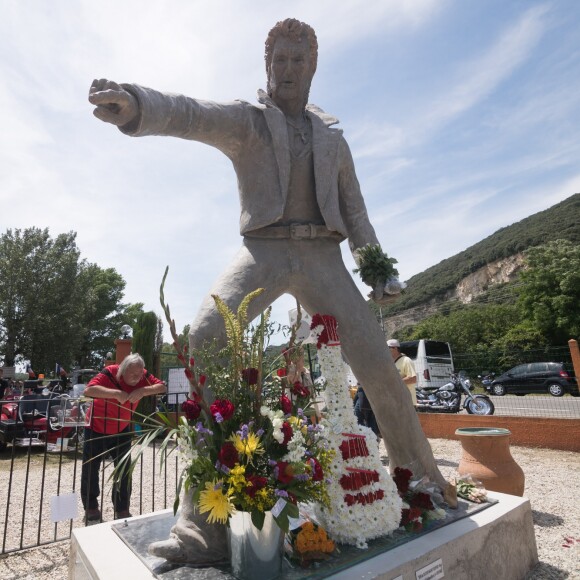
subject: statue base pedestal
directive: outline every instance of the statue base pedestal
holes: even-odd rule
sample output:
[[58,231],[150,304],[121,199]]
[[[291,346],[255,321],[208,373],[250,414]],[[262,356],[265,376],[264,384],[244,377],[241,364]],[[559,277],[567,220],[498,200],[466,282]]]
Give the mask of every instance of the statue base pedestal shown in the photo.
[[[292,568],[286,564],[281,578],[294,580],[312,578],[332,578],[338,580],[357,578],[389,580],[408,580],[450,578],[457,580],[487,580],[491,578],[521,578],[538,562],[530,504],[527,499],[489,491],[489,497],[494,503],[471,509],[452,522],[418,535],[395,534],[393,538],[369,542],[369,550],[360,550],[342,545],[340,556],[311,569]],[[124,521],[108,522],[72,531],[69,578],[76,580],[105,580],[118,577],[145,579],[159,578],[169,580],[187,578],[221,580],[234,578],[227,568],[194,568],[167,563],[163,560],[147,554],[147,546],[153,541],[167,538],[175,519],[170,509],[150,515],[138,516]],[[465,509],[465,503],[460,501],[460,509]]]

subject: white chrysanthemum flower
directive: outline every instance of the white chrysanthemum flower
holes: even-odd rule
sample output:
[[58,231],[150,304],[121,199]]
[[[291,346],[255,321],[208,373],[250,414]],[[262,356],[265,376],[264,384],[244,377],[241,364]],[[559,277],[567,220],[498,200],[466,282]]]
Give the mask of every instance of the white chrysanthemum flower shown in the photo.
[[287,445],[288,453],[281,459],[290,463],[296,463],[301,461],[304,457],[306,451],[304,438],[301,432],[297,429],[293,431],[293,435]]

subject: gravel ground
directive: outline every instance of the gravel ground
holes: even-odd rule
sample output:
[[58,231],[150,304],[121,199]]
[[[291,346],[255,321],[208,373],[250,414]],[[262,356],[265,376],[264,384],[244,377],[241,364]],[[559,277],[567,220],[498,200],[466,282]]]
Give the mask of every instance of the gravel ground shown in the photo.
[[[580,480],[580,455],[576,453],[511,446],[512,454],[526,475],[525,496],[530,499],[540,563],[527,575],[525,580],[580,579],[580,502],[577,496],[577,487]],[[8,555],[0,558],[0,579],[5,580],[19,579],[42,580],[65,580],[68,576],[69,540]],[[444,475],[448,478],[453,477],[461,456],[461,445],[456,440],[431,439],[431,444],[438,463]],[[564,547],[567,537],[578,541],[573,547]],[[20,528],[15,526],[12,532],[20,536]],[[105,519],[111,519],[112,514],[105,513]],[[7,535],[12,534],[9,527]]]

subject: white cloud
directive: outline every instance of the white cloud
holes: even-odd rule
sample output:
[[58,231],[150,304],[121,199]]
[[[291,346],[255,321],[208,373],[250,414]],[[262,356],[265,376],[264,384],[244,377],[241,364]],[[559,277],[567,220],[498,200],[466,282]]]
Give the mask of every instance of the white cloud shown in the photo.
[[[200,301],[239,247],[236,177],[228,160],[213,150],[194,143],[158,138],[130,139],[92,117],[86,95],[92,78],[105,77],[216,100],[254,99],[255,89],[264,85],[263,44],[267,31],[276,21],[291,16],[312,24],[319,38],[321,61],[328,74],[340,70],[348,81],[355,63],[363,63],[385,37],[412,56],[414,43],[454,19],[457,1],[414,0],[365,3],[355,0],[239,3],[233,0],[177,0],[160,4],[129,0],[30,2],[4,1],[0,30],[0,126],[0,198],[5,209],[0,215],[0,233],[9,227],[48,226],[53,234],[74,229],[83,257],[104,267],[115,267],[127,281],[126,301],[140,301],[158,312],[158,286],[166,264],[171,266],[166,292],[179,327],[191,322]],[[556,58],[555,49],[543,44],[549,31],[547,15],[562,10],[554,3],[549,10],[543,5],[531,5],[514,20],[513,9],[483,24],[480,42],[456,46],[458,56],[466,49],[471,56],[442,70],[439,84],[421,98],[410,114],[402,102],[393,102],[386,116],[380,101],[362,108],[363,94],[346,107],[349,139],[373,223],[388,252],[399,259],[403,277],[408,277],[478,240],[478,236],[546,203],[546,207],[578,190],[578,180],[570,168],[579,151],[578,133],[568,121],[578,110],[578,63],[572,58]],[[542,73],[551,72],[550,84],[526,75],[527,88],[516,105],[501,100],[500,89],[528,64],[540,45],[546,59]],[[468,145],[459,153],[447,145],[449,126],[463,118],[469,125]],[[364,72],[366,82],[379,94],[390,92],[388,75],[378,67]],[[335,97],[343,96],[319,74],[315,89],[326,97],[320,105],[332,112]],[[489,211],[493,196],[512,197],[517,210]],[[504,152],[520,133],[529,142],[545,143],[543,147]],[[284,323],[294,300],[286,297],[275,304],[274,317]],[[479,116],[485,103],[493,103],[482,123],[468,123],[470,113]],[[502,134],[483,142],[482,128]],[[409,57],[421,76],[421,57]],[[531,187],[525,174],[530,173],[542,184]],[[347,268],[355,267],[345,249]],[[404,108],[408,117],[397,115]]]

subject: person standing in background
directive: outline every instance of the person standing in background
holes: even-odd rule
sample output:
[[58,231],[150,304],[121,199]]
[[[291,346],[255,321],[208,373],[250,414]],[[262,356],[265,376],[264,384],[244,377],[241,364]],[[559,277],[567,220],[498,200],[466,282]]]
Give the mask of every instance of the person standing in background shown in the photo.
[[[99,374],[92,378],[84,391],[84,396],[94,398],[87,417],[88,425],[85,429],[85,441],[83,449],[83,461],[81,477],[81,496],[87,523],[101,520],[101,512],[99,508],[99,472],[102,461],[107,452],[112,456],[114,465],[118,466],[122,458],[130,451],[133,430],[132,425],[133,414],[138,403],[143,397],[166,393],[166,384],[146,371],[143,358],[137,352],[128,356],[118,365],[112,365],[104,368]],[[131,492],[129,476],[126,472],[117,484],[113,486],[112,497],[115,519],[131,517],[129,509]]]
[[417,406],[416,391],[417,379],[415,369],[412,360],[406,355],[400,351],[400,344],[398,340],[394,339],[388,339],[387,344],[389,350],[403,381],[410,391],[414,406]]

